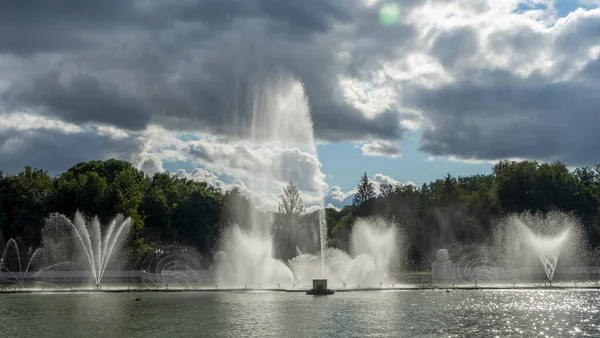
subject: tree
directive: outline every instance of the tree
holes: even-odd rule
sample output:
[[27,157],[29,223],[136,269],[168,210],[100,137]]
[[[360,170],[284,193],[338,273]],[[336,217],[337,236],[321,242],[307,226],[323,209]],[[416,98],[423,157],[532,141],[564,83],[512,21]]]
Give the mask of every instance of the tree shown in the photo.
[[293,220],[300,218],[305,212],[305,207],[298,190],[296,186],[291,181],[285,189],[284,187],[284,193],[281,198],[278,208],[279,213]]
[[284,189],[278,208],[279,213],[278,218],[277,225],[274,232],[274,236],[277,244],[276,249],[277,254],[281,259],[288,260],[296,255],[296,247],[303,244],[302,239],[306,238],[308,228],[301,226],[301,219],[305,212],[305,207],[297,188],[291,181]]
[[390,198],[395,192],[396,188],[397,187],[393,185],[388,183],[382,183],[380,186],[380,190],[379,197],[381,197],[385,199]]
[[253,207],[252,203],[248,198],[243,195],[238,187],[235,188],[225,193],[223,200],[223,208],[221,218],[221,223],[226,224],[232,223],[244,228],[250,228],[253,220],[255,219],[256,211]]
[[369,179],[366,172],[365,172],[362,177],[357,187],[357,192],[353,199],[353,206],[358,207],[371,199],[377,197],[374,189],[373,184]]

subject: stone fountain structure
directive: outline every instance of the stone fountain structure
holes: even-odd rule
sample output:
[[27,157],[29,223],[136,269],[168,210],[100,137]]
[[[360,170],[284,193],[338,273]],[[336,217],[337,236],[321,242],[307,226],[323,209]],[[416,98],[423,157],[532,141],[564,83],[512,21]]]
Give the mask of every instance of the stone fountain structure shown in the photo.
[[450,281],[454,280],[454,263],[450,260],[449,253],[446,249],[441,249],[436,252],[436,260],[432,264],[432,281]]

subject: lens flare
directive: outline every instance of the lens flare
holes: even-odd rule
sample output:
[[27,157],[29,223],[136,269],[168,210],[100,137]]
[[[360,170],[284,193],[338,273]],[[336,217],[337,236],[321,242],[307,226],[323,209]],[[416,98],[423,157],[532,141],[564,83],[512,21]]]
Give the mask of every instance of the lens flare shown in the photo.
[[383,26],[390,26],[395,24],[398,20],[400,12],[400,6],[395,3],[388,3],[381,6],[379,18],[380,22]]

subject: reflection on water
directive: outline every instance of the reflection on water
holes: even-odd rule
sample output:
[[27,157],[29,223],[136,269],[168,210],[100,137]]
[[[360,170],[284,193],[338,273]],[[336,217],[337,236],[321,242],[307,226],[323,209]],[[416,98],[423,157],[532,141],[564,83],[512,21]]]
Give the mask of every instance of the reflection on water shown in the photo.
[[384,337],[451,336],[485,337],[504,336],[534,336],[553,337],[576,336],[600,336],[600,291],[485,291],[420,291],[340,293],[327,297],[313,297],[298,293],[224,293],[86,294],[0,295],[0,324],[3,336],[30,337]]

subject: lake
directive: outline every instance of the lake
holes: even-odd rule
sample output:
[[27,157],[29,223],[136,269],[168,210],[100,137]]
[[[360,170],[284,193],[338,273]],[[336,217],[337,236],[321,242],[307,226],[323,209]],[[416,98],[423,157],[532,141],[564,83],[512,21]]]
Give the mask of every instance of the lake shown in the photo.
[[569,336],[600,336],[600,290],[453,290],[449,292],[437,290],[433,291],[345,292],[325,297],[308,296],[302,293],[266,292],[119,293],[27,294],[9,294],[0,296],[0,324],[2,336],[27,337],[392,337],[466,336],[472,337],[525,336],[562,337]]

